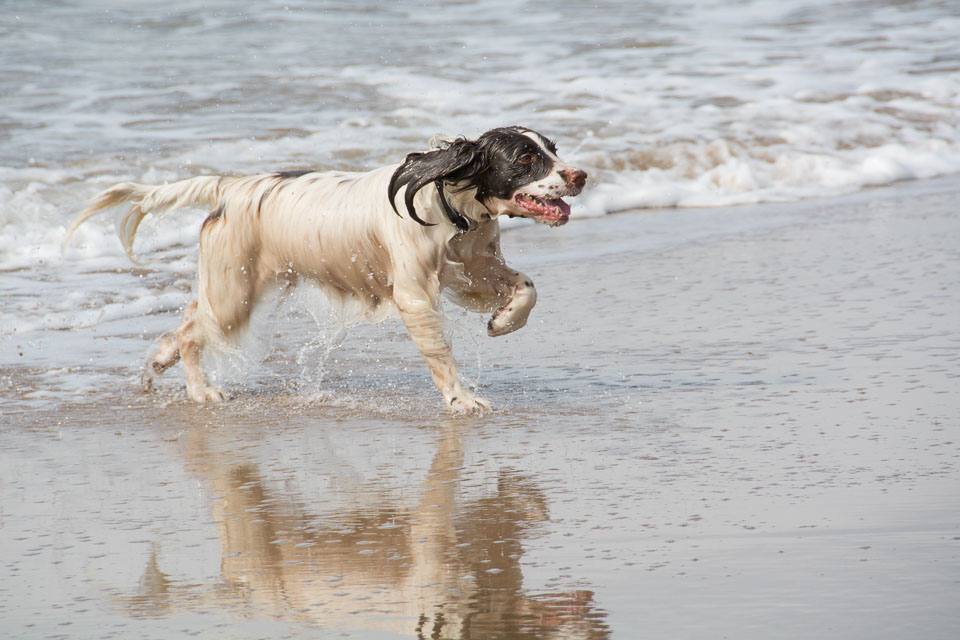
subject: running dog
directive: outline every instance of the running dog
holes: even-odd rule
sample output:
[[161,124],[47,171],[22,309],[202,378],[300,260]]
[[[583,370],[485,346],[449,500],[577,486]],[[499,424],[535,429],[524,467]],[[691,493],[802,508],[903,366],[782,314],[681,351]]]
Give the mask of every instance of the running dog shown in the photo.
[[494,129],[474,138],[443,139],[433,150],[408,154],[402,163],[362,173],[297,171],[237,177],[202,176],[160,186],[120,183],[98,195],[67,231],[67,240],[77,227],[99,211],[131,201],[116,230],[130,258],[137,228],[145,215],[188,206],[210,207],[199,234],[197,299],[187,304],[180,327],[163,335],[145,370],[144,387],[152,387],[154,377],[182,359],[188,396],[198,402],[222,402],[225,394],[208,382],[200,359],[204,348],[226,340],[247,324],[254,307],[270,287],[295,285],[301,278],[317,282],[332,300],[357,300],[366,316],[385,305],[394,305],[425,361],[448,407],[454,412],[485,413],[491,406],[464,386],[444,335],[440,295],[446,288],[456,303],[475,312],[492,312],[487,334],[500,337],[524,326],[537,298],[531,278],[509,267],[501,254],[499,216],[525,217],[553,227],[567,223],[571,208],[562,198],[580,194],[588,174],[561,161],[553,142],[533,130],[518,126]]

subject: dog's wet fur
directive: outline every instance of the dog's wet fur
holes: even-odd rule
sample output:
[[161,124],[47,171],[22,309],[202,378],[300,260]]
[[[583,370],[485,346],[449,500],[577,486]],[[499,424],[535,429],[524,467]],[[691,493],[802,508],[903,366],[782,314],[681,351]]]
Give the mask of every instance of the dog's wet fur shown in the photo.
[[246,325],[253,309],[269,287],[295,285],[302,277],[319,283],[333,301],[356,301],[371,320],[396,310],[408,328],[449,408],[457,412],[486,412],[491,406],[464,386],[443,333],[440,293],[445,290],[456,303],[474,311],[492,312],[487,334],[500,336],[523,327],[537,299],[531,279],[507,266],[500,251],[499,216],[526,217],[554,227],[567,223],[571,210],[563,198],[580,194],[588,175],[560,160],[554,142],[524,126],[490,130],[475,139],[445,139],[437,149],[409,154],[401,164],[361,173],[303,170],[239,177],[203,176],[155,187],[123,182],[100,194],[76,220],[67,235],[96,212],[127,202],[133,203],[117,228],[128,255],[140,222],[148,213],[201,204],[211,208],[201,228],[197,299],[187,305],[180,327],[162,336],[144,374],[144,387],[152,387],[153,377],[182,360],[189,397],[198,402],[223,401],[224,392],[208,383],[201,361],[202,349],[222,343]]

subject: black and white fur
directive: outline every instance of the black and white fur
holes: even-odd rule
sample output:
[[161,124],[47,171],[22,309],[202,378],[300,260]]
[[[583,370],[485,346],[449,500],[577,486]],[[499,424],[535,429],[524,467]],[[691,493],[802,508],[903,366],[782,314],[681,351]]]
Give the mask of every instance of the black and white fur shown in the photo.
[[73,224],[66,237],[96,212],[127,202],[134,203],[118,225],[118,234],[129,255],[140,222],[148,213],[201,204],[212,210],[200,228],[197,299],[187,305],[179,328],[164,335],[144,374],[144,387],[151,388],[153,377],[182,359],[189,397],[199,402],[224,400],[223,392],[209,384],[200,360],[203,349],[226,340],[248,323],[253,308],[270,287],[292,285],[305,278],[319,283],[334,301],[358,301],[367,316],[389,306],[399,313],[449,407],[456,412],[485,412],[490,404],[472,394],[462,382],[443,331],[440,294],[445,288],[457,303],[473,311],[494,312],[488,324],[489,336],[500,336],[523,327],[537,298],[531,279],[506,265],[500,250],[499,216],[523,216],[554,227],[566,223],[571,209],[561,198],[580,194],[587,174],[559,160],[553,142],[524,126],[490,130],[475,139],[445,140],[439,149],[409,154],[403,163],[362,173],[299,171],[238,177],[204,176],[155,187],[123,182],[100,194]]

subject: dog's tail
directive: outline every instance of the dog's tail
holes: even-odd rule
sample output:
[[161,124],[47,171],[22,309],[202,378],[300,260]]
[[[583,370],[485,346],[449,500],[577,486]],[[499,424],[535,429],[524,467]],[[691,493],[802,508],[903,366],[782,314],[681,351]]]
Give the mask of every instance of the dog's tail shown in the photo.
[[83,223],[98,212],[130,201],[134,205],[124,214],[117,226],[117,233],[125,251],[133,261],[137,262],[133,255],[133,241],[140,223],[145,216],[152,212],[159,213],[186,206],[213,206],[220,201],[223,178],[219,176],[202,176],[155,187],[127,182],[118,184],[99,194],[81,213],[68,229],[63,241],[63,247],[67,244],[75,230]]

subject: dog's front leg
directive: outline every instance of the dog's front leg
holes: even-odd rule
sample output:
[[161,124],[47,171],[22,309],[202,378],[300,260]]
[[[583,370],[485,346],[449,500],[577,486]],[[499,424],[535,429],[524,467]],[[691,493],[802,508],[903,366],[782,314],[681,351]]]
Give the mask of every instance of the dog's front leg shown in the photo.
[[488,335],[492,337],[501,336],[520,329],[525,325],[537,299],[536,290],[531,280],[524,274],[510,270],[504,264],[504,271],[499,276],[498,280],[504,283],[509,293],[506,301],[493,315],[488,323]]
[[393,297],[402,318],[413,340],[426,362],[436,385],[443,395],[445,402],[452,411],[460,413],[484,413],[490,411],[490,404],[486,401],[476,397],[465,386],[460,378],[451,348],[444,337],[438,295],[430,295],[426,290],[410,286],[403,288],[395,285]]
[[467,309],[476,312],[494,312],[488,323],[488,335],[492,337],[501,336],[520,329],[525,325],[537,299],[536,290],[530,278],[524,274],[512,269],[498,255],[465,263],[463,274],[467,281],[450,285],[451,300]]

